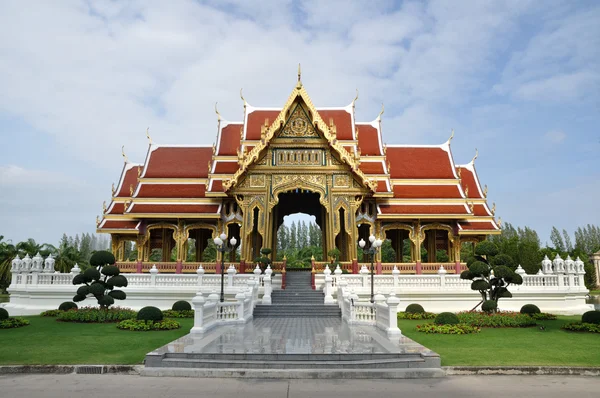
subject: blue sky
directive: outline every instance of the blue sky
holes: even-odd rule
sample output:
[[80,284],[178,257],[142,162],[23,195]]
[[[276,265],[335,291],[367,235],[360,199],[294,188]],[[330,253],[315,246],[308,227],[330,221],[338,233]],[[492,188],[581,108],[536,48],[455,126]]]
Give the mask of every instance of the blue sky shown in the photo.
[[261,1],[258,5],[242,0],[218,1],[7,1],[0,2],[0,219],[0,234],[16,242],[28,238],[56,244],[63,233],[93,232],[104,200],[109,200],[111,183],[117,182],[122,165],[121,145],[131,161],[142,162],[147,149],[146,126],[155,142],[167,144],[212,144],[216,135],[215,101],[224,119],[239,121],[244,113],[238,90],[243,87],[246,100],[254,106],[283,106],[295,83],[297,64],[302,63],[303,81],[316,106],[343,106],[351,102],[358,88],[357,120],[374,120],[384,102],[383,135],[388,144],[440,144],[455,130],[452,148],[456,163],[467,163],[479,149],[476,165],[482,183],[489,186],[489,200],[497,204],[497,215],[514,225],[534,227],[545,242],[553,225],[572,233],[577,226],[600,223],[600,131],[600,4],[594,1],[431,1],[427,2],[359,1]]

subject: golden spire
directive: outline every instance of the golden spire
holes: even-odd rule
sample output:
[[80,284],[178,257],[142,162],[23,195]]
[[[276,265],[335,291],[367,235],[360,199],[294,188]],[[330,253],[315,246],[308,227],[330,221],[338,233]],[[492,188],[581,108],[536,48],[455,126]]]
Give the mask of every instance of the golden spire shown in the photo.
[[381,117],[384,113],[384,105],[382,102],[382,108],[379,114],[378,115],[377,119],[375,120],[380,121],[381,121]]
[[247,102],[243,96],[243,88],[241,88],[240,91],[240,97],[244,103],[244,108],[246,108],[248,104],[247,103]]
[[122,147],[122,155],[124,159],[124,162],[127,163],[128,163],[128,159],[124,151],[124,144]]
[[215,113],[216,113],[218,118],[218,122],[220,122],[222,119],[220,114],[217,108],[218,101],[217,103],[216,101],[215,106]]
[[146,136],[148,140],[150,145],[154,144],[153,143],[151,138],[149,134],[149,127],[147,127],[146,134]]
[[471,161],[471,163],[475,163],[473,162],[477,159],[478,155],[478,151],[476,147],[475,152],[475,154]]
[[302,87],[301,76],[301,66],[299,62],[298,67],[298,75],[297,88],[301,88]]
[[116,192],[115,187],[115,185],[113,181],[111,188],[111,192],[113,197],[114,197]]

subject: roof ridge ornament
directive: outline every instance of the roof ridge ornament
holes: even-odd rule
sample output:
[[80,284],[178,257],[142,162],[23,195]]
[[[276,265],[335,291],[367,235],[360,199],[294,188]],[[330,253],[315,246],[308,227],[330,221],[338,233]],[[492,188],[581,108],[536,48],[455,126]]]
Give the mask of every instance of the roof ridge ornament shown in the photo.
[[449,145],[450,143],[454,137],[454,129],[451,129],[451,134],[447,142]]
[[222,119],[222,118],[217,108],[217,106],[218,102],[215,102],[215,112],[217,116],[218,120],[219,123]]
[[353,110],[355,108],[355,104],[359,97],[359,92],[357,88],[356,90],[356,95],[352,102],[352,106]]
[[381,110],[376,119],[376,121],[381,122],[381,117],[384,113],[384,105],[382,102],[382,106]]
[[123,158],[125,163],[128,163],[128,159],[124,151],[124,145],[122,145],[122,156]]
[[299,90],[302,86],[301,75],[301,65],[299,62],[298,67],[298,76],[297,87]]
[[483,192],[484,198],[487,198],[488,188],[487,184],[486,186],[485,184]]
[[111,187],[111,191],[113,198],[115,195],[116,191],[114,182],[113,182]]
[[154,144],[153,143],[151,138],[149,134],[149,127],[147,127],[146,134],[146,136],[148,140],[150,145]]
[[470,163],[474,164],[475,161],[478,157],[478,150],[479,149],[475,148],[475,154]]
[[242,100],[244,104],[244,108],[246,108],[248,104],[243,95],[243,88],[241,88],[240,91],[240,97]]

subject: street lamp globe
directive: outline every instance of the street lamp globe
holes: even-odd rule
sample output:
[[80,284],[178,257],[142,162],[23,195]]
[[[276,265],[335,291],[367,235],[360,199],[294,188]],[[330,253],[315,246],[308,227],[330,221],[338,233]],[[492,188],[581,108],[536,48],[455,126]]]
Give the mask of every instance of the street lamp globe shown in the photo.
[[235,246],[237,242],[236,238],[234,237],[233,236],[230,240],[230,244],[231,246]]
[[369,241],[372,245],[373,243],[376,239],[374,235],[370,235],[369,237]]
[[223,241],[220,237],[216,237],[214,240],[214,244],[217,246],[222,246],[223,242]]
[[360,239],[359,244],[359,245],[361,249],[365,247],[366,243],[364,240],[365,239]]
[[220,237],[221,241],[226,241],[227,237],[227,236],[224,232],[222,233],[221,233],[219,237]]

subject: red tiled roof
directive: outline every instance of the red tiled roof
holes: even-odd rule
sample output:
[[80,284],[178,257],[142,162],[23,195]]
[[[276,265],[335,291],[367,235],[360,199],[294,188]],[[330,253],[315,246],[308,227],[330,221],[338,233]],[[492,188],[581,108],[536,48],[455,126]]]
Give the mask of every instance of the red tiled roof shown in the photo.
[[384,174],[384,169],[383,165],[381,161],[371,162],[366,162],[364,161],[360,163],[359,168],[363,173],[368,174]]
[[484,205],[480,204],[476,204],[472,207],[474,207],[473,212],[475,216],[491,216],[491,215],[486,209]]
[[224,192],[222,181],[223,180],[213,180],[212,183],[211,187],[210,192]]
[[470,198],[482,198],[482,196],[478,189],[474,173],[470,170],[465,167],[457,167],[461,169],[461,184],[465,193],[468,187],[469,191],[468,194]]
[[207,205],[185,204],[139,204],[135,203],[131,209],[130,213],[134,214],[149,213],[165,214],[170,213],[180,214],[181,213],[204,214],[216,214],[219,207],[218,205]]
[[206,188],[205,184],[156,184],[142,183],[136,197],[141,198],[204,198]]
[[216,164],[214,171],[214,174],[232,174],[236,172],[238,170],[239,166],[237,162],[235,161],[217,161]]
[[229,124],[221,129],[219,145],[217,149],[217,155],[229,156],[233,155],[237,155],[237,150],[240,145],[240,129],[242,126],[242,124]]
[[123,214],[124,212],[124,203],[115,202],[110,209],[110,211],[106,214]]
[[389,192],[388,189],[386,182],[387,181],[377,181],[377,191],[375,192],[380,193],[385,192]]
[[130,197],[130,186],[133,185],[134,189],[137,185],[138,169],[143,166],[134,166],[125,172],[124,179],[119,191],[116,196],[119,197]]
[[455,178],[454,171],[448,153],[440,147],[392,147],[388,146],[386,159],[390,162],[391,172],[391,178],[404,179],[434,179]]
[[402,204],[394,205],[383,204],[379,206],[382,214],[467,214],[467,211],[463,205],[406,205]]
[[147,178],[206,178],[208,175],[208,163],[212,158],[212,147],[159,147],[150,153],[149,159],[144,177]]
[[358,144],[362,156],[367,155],[377,155],[375,156],[383,155],[380,150],[379,133],[377,129],[371,125],[367,124],[360,124],[357,125],[359,133]]
[[498,228],[494,226],[495,225],[491,222],[485,221],[487,222],[460,222],[459,225],[461,230],[498,230]]
[[393,188],[395,198],[424,198],[462,198],[458,186],[459,185],[395,185]]
[[336,136],[338,140],[353,140],[353,130],[351,115],[345,110],[317,110],[317,111],[326,125],[329,126],[331,119],[336,127]]
[[265,119],[268,119],[269,126],[273,123],[281,111],[279,110],[256,110],[248,114],[247,118],[246,133],[245,140],[260,140],[261,134],[261,128],[265,123]]
[[133,221],[113,220],[106,220],[102,226],[102,229],[136,229],[137,226],[139,222],[137,221]]

